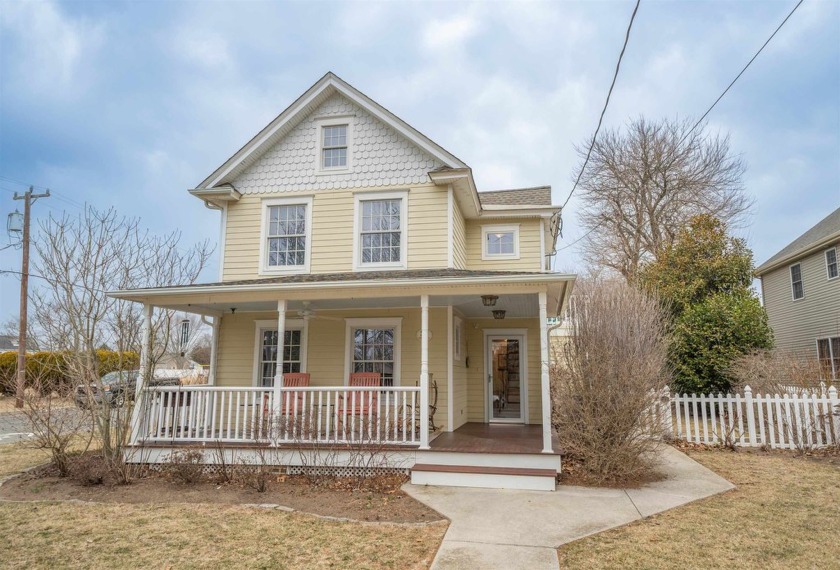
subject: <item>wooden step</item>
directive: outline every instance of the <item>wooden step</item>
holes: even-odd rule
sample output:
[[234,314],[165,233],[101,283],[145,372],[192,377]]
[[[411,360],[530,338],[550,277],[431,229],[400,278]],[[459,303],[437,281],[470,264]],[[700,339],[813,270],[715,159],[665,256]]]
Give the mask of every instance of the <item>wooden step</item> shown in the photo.
[[557,472],[552,469],[460,465],[450,465],[424,464],[413,465],[411,472],[412,484],[424,485],[511,489],[539,490],[554,491]]

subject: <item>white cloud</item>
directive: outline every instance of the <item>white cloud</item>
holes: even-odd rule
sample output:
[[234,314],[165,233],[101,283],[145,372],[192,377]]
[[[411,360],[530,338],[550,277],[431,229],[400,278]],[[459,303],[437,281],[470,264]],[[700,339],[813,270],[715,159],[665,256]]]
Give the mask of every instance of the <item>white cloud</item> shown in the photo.
[[229,42],[225,37],[208,29],[198,29],[191,27],[176,30],[173,35],[171,48],[175,55],[186,62],[196,64],[209,69],[231,67],[234,62],[230,52]]
[[478,19],[473,10],[447,18],[433,20],[424,27],[421,39],[424,49],[428,52],[438,54],[448,54],[455,50],[461,50],[466,43],[478,33],[480,27]]
[[89,60],[103,43],[104,25],[83,19],[72,19],[63,14],[53,2],[40,2],[4,2],[0,22],[0,29],[14,37],[15,52],[12,58],[14,80],[39,93],[66,94],[78,93],[82,87],[82,78],[93,72]]

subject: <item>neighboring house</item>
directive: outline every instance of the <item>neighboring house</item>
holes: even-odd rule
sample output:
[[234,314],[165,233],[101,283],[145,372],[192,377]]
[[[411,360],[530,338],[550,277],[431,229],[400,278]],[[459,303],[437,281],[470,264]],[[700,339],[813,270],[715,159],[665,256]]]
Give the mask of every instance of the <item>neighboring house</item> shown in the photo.
[[[461,160],[330,72],[189,193],[221,214],[219,283],[116,292],[113,296],[145,303],[147,315],[153,306],[213,316],[213,350],[209,384],[185,400],[190,410],[172,411],[180,400],[163,397],[159,388],[145,399],[146,416],[135,438],[147,461],[160,461],[178,444],[221,439],[233,448],[256,440],[275,447],[305,449],[369,444],[388,449],[387,465],[411,469],[415,482],[552,489],[561,464],[550,427],[548,318],[561,314],[576,277],[549,271],[560,207],[552,205],[550,187],[477,192],[471,169]],[[287,453],[273,459],[278,464],[301,465],[298,455]],[[266,419],[280,416],[283,425],[266,428]],[[375,373],[368,380],[356,373]]]
[[777,349],[820,359],[828,379],[840,379],[840,265],[840,207],[755,269],[755,273],[761,280],[763,301],[773,330]]
[[[0,335],[0,353],[9,352],[17,352],[19,347],[19,337],[16,335]],[[34,348],[31,338],[28,343],[26,352],[30,353],[35,351],[35,346]]]

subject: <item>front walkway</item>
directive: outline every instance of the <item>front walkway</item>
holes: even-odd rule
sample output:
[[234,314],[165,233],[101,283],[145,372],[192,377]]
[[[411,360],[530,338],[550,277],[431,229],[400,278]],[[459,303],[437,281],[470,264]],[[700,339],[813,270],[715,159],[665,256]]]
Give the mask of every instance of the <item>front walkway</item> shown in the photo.
[[426,504],[450,519],[451,524],[433,563],[432,570],[473,569],[559,569],[556,548],[565,543],[632,522],[669,509],[734,488],[732,484],[670,446],[664,446],[661,468],[667,479],[638,489],[628,490],[559,486],[556,492],[500,490],[406,485],[402,488],[412,497]]

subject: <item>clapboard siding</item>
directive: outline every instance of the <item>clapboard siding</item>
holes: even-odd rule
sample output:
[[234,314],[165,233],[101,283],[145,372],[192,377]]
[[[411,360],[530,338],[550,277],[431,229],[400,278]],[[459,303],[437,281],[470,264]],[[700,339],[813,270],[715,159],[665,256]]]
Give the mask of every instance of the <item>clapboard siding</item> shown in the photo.
[[[800,260],[804,292],[804,298],[794,301],[792,297],[789,263],[761,277],[764,302],[775,338],[776,347],[783,350],[816,356],[816,338],[840,335],[840,278],[828,280],[824,252],[828,247]],[[840,256],[840,240],[831,247],[837,247]]]
[[452,215],[453,225],[453,260],[454,268],[459,269],[463,269],[467,268],[466,237],[466,226],[464,217],[457,200],[452,199],[453,211]]

